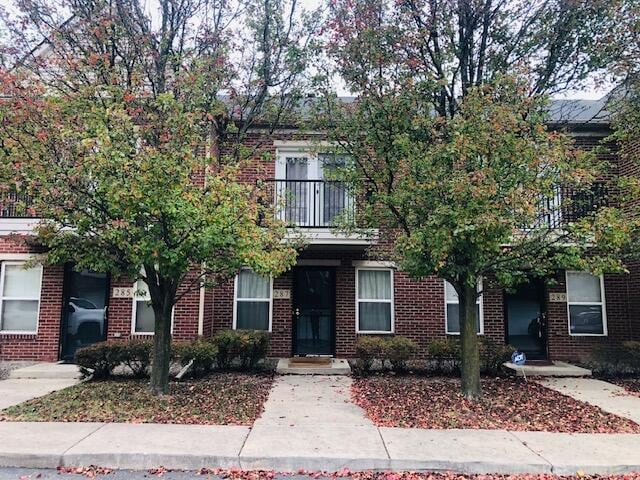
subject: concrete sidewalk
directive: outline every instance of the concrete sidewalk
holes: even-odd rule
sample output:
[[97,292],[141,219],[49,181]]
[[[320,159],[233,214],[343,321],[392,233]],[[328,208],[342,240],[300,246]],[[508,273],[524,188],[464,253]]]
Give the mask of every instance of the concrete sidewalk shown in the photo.
[[304,425],[281,430],[265,439],[263,429],[235,426],[207,426],[138,424],[55,423],[2,422],[0,426],[0,466],[39,468],[47,467],[96,465],[118,469],[139,470],[162,466],[172,469],[195,470],[204,467],[263,469],[285,472],[301,469],[335,471],[345,468],[355,471],[372,469],[389,470],[455,471],[465,473],[542,473],[573,474],[578,471],[603,474],[640,471],[640,435],[571,434],[477,430],[431,430],[369,427],[352,425],[339,425],[319,427]]
[[600,380],[585,378],[547,378],[538,380],[544,386],[562,393],[582,402],[588,403],[596,406],[607,412],[630,419],[636,423],[640,424],[640,397],[632,395],[622,387]]

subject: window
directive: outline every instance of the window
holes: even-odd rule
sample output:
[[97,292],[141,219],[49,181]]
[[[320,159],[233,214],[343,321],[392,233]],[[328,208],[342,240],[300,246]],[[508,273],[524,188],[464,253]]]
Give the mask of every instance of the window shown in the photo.
[[24,262],[2,262],[0,274],[0,332],[33,333],[37,332],[42,276],[42,265],[26,269],[24,268]]
[[393,303],[393,269],[356,269],[356,304],[357,332],[364,333],[392,333],[394,320]]
[[569,333],[572,335],[606,335],[606,312],[604,298],[603,276],[595,276],[585,272],[566,272],[567,300],[569,323]]
[[[132,314],[132,333],[140,335],[153,335],[155,332],[155,315],[150,300],[150,293],[147,285],[143,280],[140,280],[133,286],[134,292]],[[173,324],[175,312],[175,305],[172,311],[172,319],[171,330],[173,333]]]
[[236,277],[235,286],[234,319],[234,329],[250,329],[271,331],[272,301],[272,280],[268,277],[261,276],[247,269],[243,269]]
[[[449,282],[445,281],[444,283],[445,297],[445,312],[446,334],[460,334],[459,311],[459,301],[457,292]],[[476,299],[476,329],[478,334],[483,334],[483,314],[482,295]],[[481,281],[479,281],[478,288],[482,289]]]
[[134,286],[133,313],[133,333],[138,334],[154,334],[155,328],[155,315],[150,300],[149,290],[147,285],[143,280],[139,280]]

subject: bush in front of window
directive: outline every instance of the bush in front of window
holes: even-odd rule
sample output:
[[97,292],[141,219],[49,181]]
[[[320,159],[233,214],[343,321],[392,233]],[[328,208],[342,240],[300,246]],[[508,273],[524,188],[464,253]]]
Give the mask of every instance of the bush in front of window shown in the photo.
[[594,374],[606,377],[619,377],[636,375],[640,374],[640,342],[636,341],[628,341],[621,344],[604,344],[594,347],[591,352],[591,359],[587,364]]
[[458,372],[460,367],[461,352],[460,349],[460,342],[455,338],[438,338],[434,339],[429,343],[427,348],[428,362],[427,368],[434,373],[441,374],[449,374]]
[[150,341],[134,340],[119,344],[110,344],[113,345],[117,345],[120,350],[120,361],[128,367],[135,378],[144,378],[148,376],[151,364],[152,348],[152,344]]
[[223,330],[213,338],[213,342],[217,348],[217,354],[216,361],[218,368],[225,370],[229,369],[236,365],[246,369],[255,368],[261,360],[266,358],[270,340],[270,336],[268,332],[261,330]]
[[81,373],[85,378],[90,376],[94,379],[105,379],[111,377],[115,368],[121,364],[122,358],[121,352],[123,344],[119,343],[100,342],[89,346],[78,349],[75,354],[75,361],[79,367]]
[[203,339],[199,339],[191,342],[177,342],[172,344],[171,351],[172,359],[179,362],[183,367],[192,362],[191,366],[188,373],[193,377],[202,377],[210,374],[213,370],[218,354],[218,350],[216,346],[211,340]]
[[392,370],[396,372],[405,372],[407,369],[407,363],[418,351],[418,345],[415,341],[403,336],[395,336],[384,340],[385,357],[389,360]]
[[480,350],[481,368],[481,372],[486,374],[495,376],[504,373],[504,363],[510,361],[512,353],[516,350],[510,345],[505,345],[491,340],[487,338],[481,338],[479,346]]
[[371,370],[373,364],[376,359],[380,360],[384,366],[385,355],[384,340],[382,337],[368,336],[358,338],[355,348],[356,358],[356,370],[362,374],[368,374]]

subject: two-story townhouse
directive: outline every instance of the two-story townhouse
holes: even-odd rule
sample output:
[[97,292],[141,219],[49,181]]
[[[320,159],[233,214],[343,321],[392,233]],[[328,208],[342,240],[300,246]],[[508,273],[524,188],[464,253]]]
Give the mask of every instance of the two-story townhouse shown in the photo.
[[[344,185],[325,178],[335,159],[321,152],[322,134],[311,135],[283,128],[270,135],[254,129],[246,140],[257,146],[254,165],[244,170],[244,181],[260,183],[282,201],[277,214],[292,226],[291,235],[303,235],[306,245],[293,268],[277,278],[262,278],[245,269],[235,279],[214,289],[202,289],[185,296],[175,307],[172,330],[175,339],[183,340],[211,336],[221,329],[238,328],[264,329],[271,332],[270,356],[319,355],[353,357],[356,339],[363,335],[403,335],[417,340],[422,356],[430,339],[459,334],[457,298],[453,289],[436,276],[416,281],[372,252],[382,237],[374,230],[362,236],[344,234],[332,228],[335,219],[354,210],[357,204]],[[15,210],[5,200],[0,218],[0,359],[70,360],[78,347],[98,341],[152,336],[153,318],[145,297],[136,297],[137,288],[127,281],[111,279],[107,272],[76,272],[68,265],[22,268],[24,261],[41,252],[27,240],[37,219]],[[508,343],[527,353],[530,359],[577,360],[588,357],[592,346],[640,338],[640,320],[638,305],[640,269],[636,264],[632,274],[596,277],[584,272],[557,272],[554,286],[535,280],[509,292],[487,286],[478,302],[478,333],[498,343]],[[601,102],[556,102],[553,106],[554,127],[570,129],[579,148],[593,148],[610,133],[607,119],[599,114]],[[557,214],[547,220],[552,227],[581,214],[558,207]],[[613,153],[606,155],[616,167],[611,174],[626,173],[627,166]]]

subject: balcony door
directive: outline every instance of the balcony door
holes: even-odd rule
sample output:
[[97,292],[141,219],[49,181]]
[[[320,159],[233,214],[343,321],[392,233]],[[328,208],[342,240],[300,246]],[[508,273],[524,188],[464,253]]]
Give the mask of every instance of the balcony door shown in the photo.
[[312,227],[328,227],[333,226],[339,217],[352,203],[345,185],[332,179],[331,170],[343,164],[344,159],[332,155],[295,152],[281,152],[278,157],[276,165],[277,196],[282,205],[279,215],[281,220],[293,225]]

